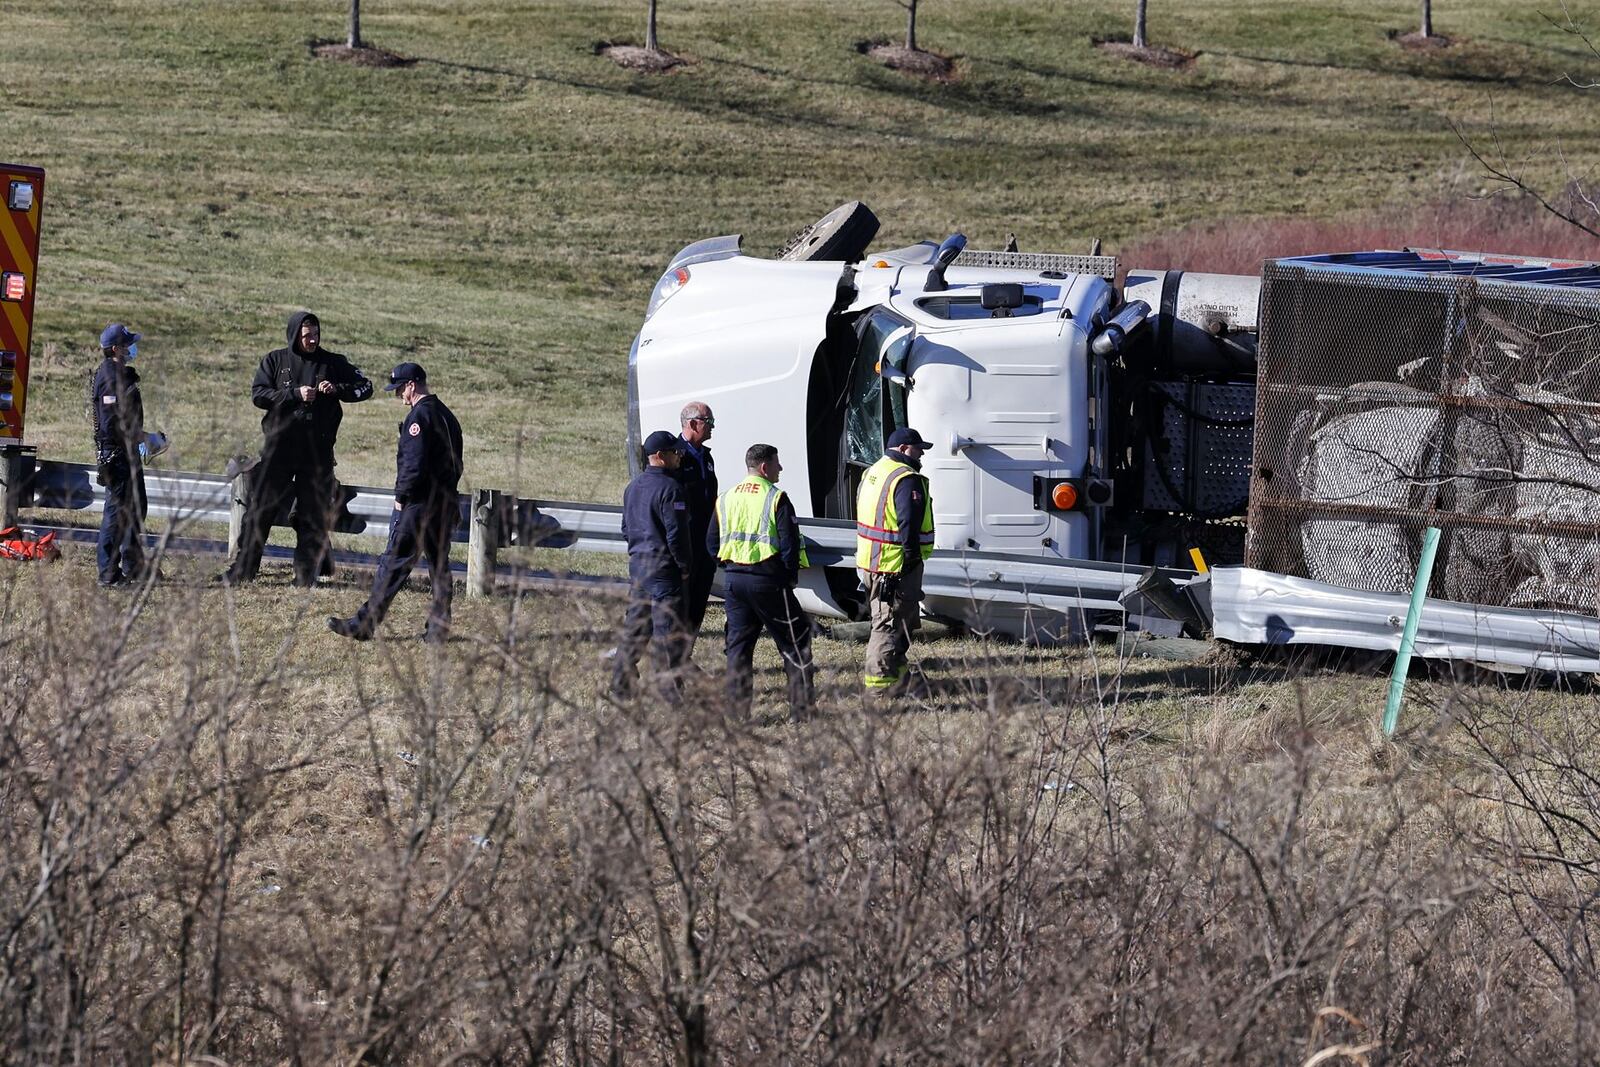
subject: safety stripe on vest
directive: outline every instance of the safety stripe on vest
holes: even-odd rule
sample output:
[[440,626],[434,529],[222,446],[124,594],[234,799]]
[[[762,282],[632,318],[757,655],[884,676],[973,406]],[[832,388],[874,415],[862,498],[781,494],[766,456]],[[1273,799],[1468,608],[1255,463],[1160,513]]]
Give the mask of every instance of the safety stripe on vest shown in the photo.
[[[909,467],[903,467],[886,479],[875,508],[874,521],[877,525],[873,528],[883,532],[896,532],[887,529],[887,510],[895,487],[901,479],[912,473]],[[870,553],[871,570],[875,572],[880,570],[883,543],[892,543],[868,536],[868,540],[872,542]]]

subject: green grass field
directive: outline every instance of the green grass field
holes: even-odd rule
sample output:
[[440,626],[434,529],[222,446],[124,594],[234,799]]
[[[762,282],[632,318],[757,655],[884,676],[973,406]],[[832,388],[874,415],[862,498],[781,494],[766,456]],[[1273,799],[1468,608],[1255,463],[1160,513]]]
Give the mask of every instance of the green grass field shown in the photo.
[[[1212,219],[1326,218],[1457,197],[1484,187],[1451,126],[1495,132],[1546,181],[1589,168],[1600,156],[1588,103],[1561,75],[1585,79],[1587,54],[1530,6],[1480,0],[1441,5],[1437,28],[1459,44],[1438,54],[1402,51],[1385,34],[1414,28],[1415,3],[1160,2],[1151,5],[1152,41],[1198,53],[1191,70],[1161,71],[1100,54],[1090,39],[1129,32],[1132,3],[926,2],[921,43],[958,59],[959,81],[930,85],[877,66],[854,45],[901,32],[901,11],[886,0],[662,0],[661,42],[694,62],[667,77],[630,74],[593,53],[596,41],[643,39],[642,0],[441,4],[380,0],[365,9],[365,37],[417,63],[378,70],[313,58],[308,43],[343,34],[340,4],[9,1],[0,38],[0,103],[6,156],[50,171],[28,430],[45,456],[85,457],[80,380],[97,329],[123,318],[149,334],[142,358],[152,419],[176,435],[172,465],[206,470],[257,441],[246,385],[260,354],[280,343],[286,312],[307,305],[323,316],[327,341],[374,373],[413,356],[425,362],[466,425],[469,481],[573,499],[615,499],[622,483],[623,358],[655,276],[678,246],[712,233],[739,232],[760,252],[843,199],[865,198],[883,218],[886,246],[963,230],[984,246],[1015,230],[1026,247],[1077,250],[1099,235],[1109,247]],[[391,474],[394,406],[376,402],[351,410],[340,455],[346,480],[382,485]]]

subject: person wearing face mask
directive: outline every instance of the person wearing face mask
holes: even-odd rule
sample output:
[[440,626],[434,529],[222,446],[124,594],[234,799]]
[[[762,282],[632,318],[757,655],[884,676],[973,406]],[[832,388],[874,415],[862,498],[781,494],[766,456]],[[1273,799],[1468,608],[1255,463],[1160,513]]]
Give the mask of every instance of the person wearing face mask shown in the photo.
[[93,411],[98,483],[105,488],[106,496],[96,552],[99,584],[109,588],[140,580],[145,574],[144,531],[147,503],[141,448],[144,440],[142,400],[138,372],[128,365],[137,357],[137,343],[143,335],[130,331],[122,323],[112,323],[99,335],[103,359],[92,380],[90,396]]
[[237,554],[220,579],[229,585],[253,581],[257,575],[267,534],[275,516],[292,500],[297,537],[294,555],[294,581],[297,586],[314,587],[328,550],[329,530],[337,506],[334,449],[344,403],[362,402],[373,396],[373,384],[343,356],[321,346],[320,320],[308,310],[290,316],[286,331],[287,347],[276,349],[263,358],[252,383],[252,403],[262,410],[263,449],[260,461],[253,470]]
[[866,585],[871,615],[871,625],[862,679],[868,696],[902,697],[910,683],[906,659],[913,632],[918,628],[924,564],[934,551],[934,519],[928,480],[920,471],[923,451],[933,446],[911,428],[900,428],[889,435],[884,456],[863,474],[857,498],[857,544],[856,565]]

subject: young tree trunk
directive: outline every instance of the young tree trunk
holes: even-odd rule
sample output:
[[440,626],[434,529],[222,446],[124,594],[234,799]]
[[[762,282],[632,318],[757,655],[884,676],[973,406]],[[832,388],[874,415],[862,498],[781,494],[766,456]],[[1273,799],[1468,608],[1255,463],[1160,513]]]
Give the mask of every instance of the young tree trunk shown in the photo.
[[907,0],[905,5],[908,13],[906,36],[906,48],[911,51],[919,50],[916,39],[916,25],[918,0]]
[[649,0],[648,9],[645,48],[650,52],[659,51],[657,32],[657,0]]
[[350,0],[348,24],[347,46],[352,49],[358,49],[363,47],[360,28],[360,0]]
[[1137,0],[1136,5],[1135,19],[1132,43],[1135,48],[1147,48],[1146,20],[1148,0]]
[[1421,8],[1422,8],[1420,33],[1425,39],[1434,36],[1431,17],[1431,0],[1422,0]]

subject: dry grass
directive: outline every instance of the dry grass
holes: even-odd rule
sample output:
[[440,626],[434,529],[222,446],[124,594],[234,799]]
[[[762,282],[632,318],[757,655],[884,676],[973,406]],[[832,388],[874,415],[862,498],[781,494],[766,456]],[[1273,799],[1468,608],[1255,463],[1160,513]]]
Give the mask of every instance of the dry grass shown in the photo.
[[612,703],[597,696],[617,606],[603,600],[533,596],[458,604],[458,637],[441,651],[417,643],[424,596],[405,593],[381,641],[355,646],[321,630],[320,616],[349,607],[360,587],[308,593],[272,583],[237,594],[189,582],[182,561],[167,561],[174,582],[130,597],[96,591],[88,566],[0,573],[0,639],[9,654],[0,708],[0,1037],[10,1062],[790,1062],[1321,1062],[1356,1047],[1373,1062],[1534,1063],[1590,1059],[1600,1048],[1581,1000],[1593,983],[1590,834],[1600,831],[1600,808],[1585,770],[1599,747],[1593,696],[1419,681],[1398,741],[1376,734],[1382,679],[1332,666],[1227,657],[1192,665],[1120,657],[1113,646],[1045,651],[946,639],[917,647],[936,696],[892,715],[861,708],[853,682],[860,646],[823,641],[823,715],[805,727],[782,723],[781,670],[764,647],[753,723],[721,717],[715,614],[683,707]]
[[1186,269],[1227,273],[1257,273],[1266,259],[1321,253],[1411,247],[1480,251],[1593,261],[1600,260],[1600,242],[1550,214],[1526,197],[1487,194],[1479,198],[1460,198],[1374,214],[1366,213],[1331,219],[1248,220],[1241,218],[1212,222],[1139,240],[1118,251],[1127,266]]

